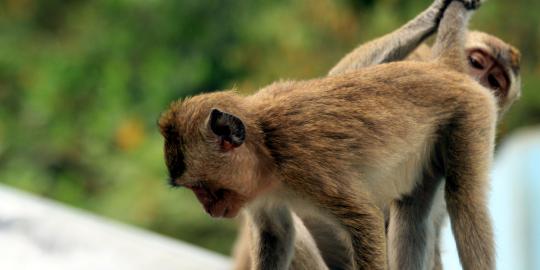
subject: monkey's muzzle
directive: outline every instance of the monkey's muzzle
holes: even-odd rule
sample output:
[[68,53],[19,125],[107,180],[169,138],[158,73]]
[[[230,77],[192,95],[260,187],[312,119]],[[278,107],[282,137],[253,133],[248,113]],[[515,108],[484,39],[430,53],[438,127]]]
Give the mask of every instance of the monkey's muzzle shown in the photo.
[[185,187],[193,191],[199,201],[203,206],[206,212],[213,217],[218,218],[222,217],[231,218],[237,215],[238,211],[237,203],[235,203],[234,196],[233,192],[229,190],[221,188],[214,188],[208,185],[201,182],[196,182],[198,183],[184,185]]

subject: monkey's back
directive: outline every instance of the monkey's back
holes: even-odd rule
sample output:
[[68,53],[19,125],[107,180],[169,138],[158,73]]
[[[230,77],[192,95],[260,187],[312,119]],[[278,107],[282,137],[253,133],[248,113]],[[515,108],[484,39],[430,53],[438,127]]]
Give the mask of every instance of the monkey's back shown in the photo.
[[357,72],[305,81],[285,81],[272,84],[249,98],[253,110],[264,126],[273,127],[287,132],[291,136],[299,136],[299,141],[307,142],[319,138],[323,141],[335,141],[341,143],[354,141],[354,145],[348,145],[348,149],[357,149],[362,142],[384,146],[388,144],[389,139],[398,137],[405,141],[410,135],[421,136],[418,131],[426,128],[433,129],[450,119],[465,107],[483,98],[494,99],[467,75],[454,72],[432,63],[412,62],[398,62],[363,69]]
[[[292,177],[307,177],[306,181],[316,181],[310,177],[334,178],[351,168],[356,168],[357,173],[371,182],[381,177],[391,177],[385,173],[396,172],[400,168],[423,167],[409,164],[424,162],[429,156],[440,135],[439,130],[450,123],[461,111],[476,107],[480,110],[495,108],[486,104],[474,105],[479,102],[493,103],[492,96],[465,75],[451,71],[434,63],[408,62],[399,62],[372,67],[344,75],[306,81],[274,83],[250,98],[265,136],[265,142],[277,165],[282,167],[282,171]],[[403,186],[411,187],[410,183],[418,172],[414,171],[401,175]],[[403,192],[398,180],[390,193]],[[381,189],[374,184],[372,188]]]

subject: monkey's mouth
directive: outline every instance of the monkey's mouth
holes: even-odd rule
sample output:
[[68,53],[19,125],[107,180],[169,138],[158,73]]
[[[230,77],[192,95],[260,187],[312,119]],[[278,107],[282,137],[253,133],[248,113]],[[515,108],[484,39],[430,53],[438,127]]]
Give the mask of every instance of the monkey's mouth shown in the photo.
[[227,218],[231,218],[235,217],[238,213],[241,207],[241,201],[237,193],[233,191],[228,189],[212,187],[204,183],[200,182],[197,182],[192,184],[186,184],[185,186],[189,189],[193,191],[199,201],[203,206],[206,212],[213,217],[218,218],[224,217]]

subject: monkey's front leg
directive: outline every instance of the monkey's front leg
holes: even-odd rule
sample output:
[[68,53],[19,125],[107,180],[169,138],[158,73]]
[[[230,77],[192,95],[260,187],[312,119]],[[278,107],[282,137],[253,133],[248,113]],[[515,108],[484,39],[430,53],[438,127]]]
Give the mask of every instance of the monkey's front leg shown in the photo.
[[244,230],[235,254],[237,259],[236,269],[280,269],[303,270],[329,270],[311,233],[306,227],[302,221],[295,213],[290,211],[286,205],[281,203],[274,202],[269,205],[263,205],[255,203],[255,206],[251,206],[247,212]]
[[257,202],[247,210],[246,220],[252,241],[250,249],[251,269],[270,270],[281,269],[286,270],[290,268],[294,253],[295,229],[292,215],[290,210],[285,204],[279,203],[273,203]]

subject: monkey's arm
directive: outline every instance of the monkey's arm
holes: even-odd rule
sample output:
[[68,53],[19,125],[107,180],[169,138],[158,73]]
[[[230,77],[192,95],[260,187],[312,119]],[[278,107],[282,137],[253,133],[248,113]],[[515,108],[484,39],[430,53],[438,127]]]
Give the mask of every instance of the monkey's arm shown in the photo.
[[247,210],[247,222],[250,233],[250,245],[251,269],[259,269],[263,270],[278,269],[289,269],[294,253],[295,228],[291,212],[287,206],[283,204],[278,204],[268,205],[261,203]]
[[343,58],[330,70],[329,75],[333,75],[340,74],[355,70],[360,68],[388,62],[403,60],[427,38],[436,31],[441,17],[450,0],[435,0],[435,2],[423,12],[403,26],[391,33],[362,45],[358,47]]
[[481,5],[481,0],[453,0],[445,12],[441,22],[435,43],[432,48],[433,56],[440,62],[455,70],[466,73],[465,44],[468,24],[472,13],[471,10],[477,9]]
[[287,205],[280,203],[261,203],[250,207],[247,211],[246,223],[243,229],[247,231],[242,239],[243,243],[239,243],[242,250],[237,250],[237,262],[236,269],[303,269],[324,270],[328,269],[311,234],[307,229],[299,217],[288,208]]
[[[345,231],[339,228],[339,225],[332,223],[329,219],[312,215],[302,215],[299,217],[295,212],[291,212],[294,224],[295,233],[294,242],[294,255],[289,269],[311,269],[316,270],[339,269],[348,269],[352,264],[350,245]],[[260,240],[260,237],[252,239],[258,234],[252,230],[260,230],[252,224],[253,220],[249,216],[244,216],[238,239],[237,239],[234,250],[234,270],[247,270],[252,269],[252,255],[256,261],[266,256],[255,252],[251,252],[252,249],[258,249],[262,243],[253,243],[254,240]],[[281,220],[275,218],[273,222],[278,222]]]

